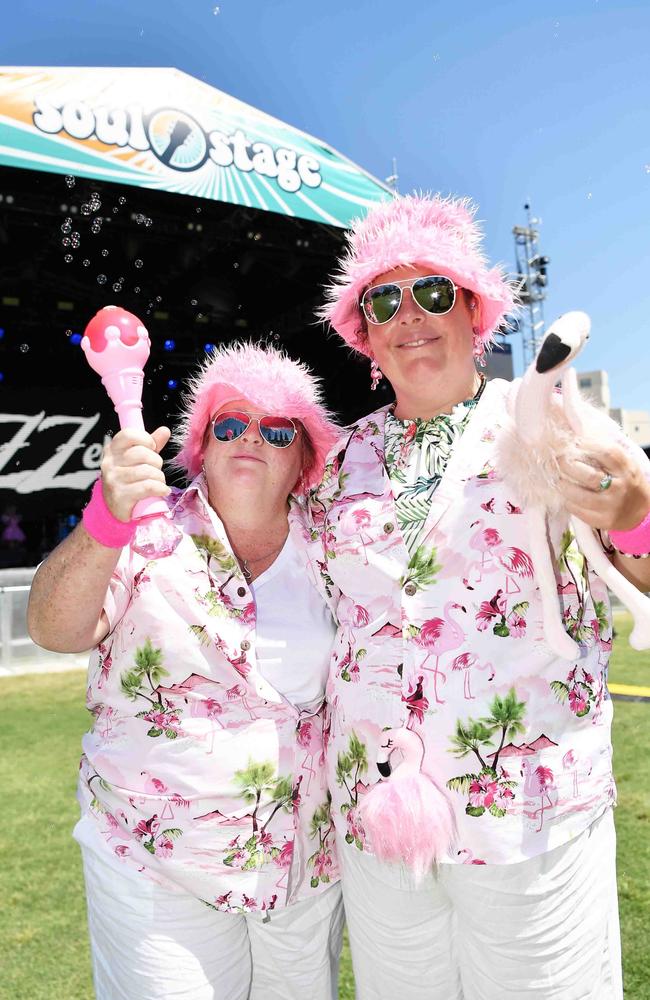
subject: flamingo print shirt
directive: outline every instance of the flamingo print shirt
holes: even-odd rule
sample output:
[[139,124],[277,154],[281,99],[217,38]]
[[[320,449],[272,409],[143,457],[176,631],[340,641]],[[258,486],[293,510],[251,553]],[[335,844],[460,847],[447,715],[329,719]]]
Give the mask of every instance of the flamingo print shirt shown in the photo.
[[[318,893],[338,878],[323,761],[323,698],[300,710],[278,693],[256,668],[256,606],[221,523],[207,502],[203,479],[199,476],[187,490],[173,492],[169,501],[173,520],[184,536],[171,557],[147,560],[128,547],[122,552],[104,604],[111,631],[91,654],[86,699],[94,724],[84,738],[79,790],[83,824],[94,823],[95,839],[109,854],[170,888],[186,891],[221,911],[263,912]],[[307,553],[312,543],[303,508],[293,500],[289,528],[312,584],[320,586]]]
[[495,460],[495,444],[510,384],[496,379],[487,384],[453,449],[430,503],[417,544],[409,550],[397,516],[395,497],[383,454],[388,407],[376,411],[349,428],[331,454],[317,498],[316,530],[322,535],[322,576],[337,606],[338,629],[328,682],[327,764],[335,821],[350,850],[371,850],[357,810],[361,799],[380,777],[375,763],[384,728],[407,727],[421,736],[425,750],[424,767],[445,790],[455,814],[459,839],[447,863],[513,864],[572,840],[615,802],[610,735],[612,708],[605,683],[611,642],[611,619],[606,587],[588,566],[560,515],[548,525],[555,554],[557,587],[566,629],[579,642],[580,656],[574,663],[557,658],[543,639],[541,603],[528,546],[528,519],[518,497],[503,483]]

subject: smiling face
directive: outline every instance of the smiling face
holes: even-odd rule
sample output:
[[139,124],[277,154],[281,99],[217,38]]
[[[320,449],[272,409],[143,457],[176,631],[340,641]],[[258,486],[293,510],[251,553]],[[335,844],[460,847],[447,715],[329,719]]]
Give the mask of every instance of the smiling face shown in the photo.
[[[203,457],[210,499],[219,496],[225,499],[246,501],[246,497],[263,495],[267,500],[283,504],[293,489],[300,475],[303,464],[304,449],[300,424],[296,421],[298,432],[292,444],[284,448],[273,447],[260,436],[257,420],[253,419],[244,433],[236,440],[225,442],[216,441],[210,424],[206,433],[206,442]],[[211,422],[218,413],[235,410],[245,412],[254,418],[262,415],[248,399],[240,398],[228,402],[212,415]]]
[[[401,307],[392,319],[380,326],[367,323],[368,342],[371,352],[385,376],[392,384],[397,400],[396,413],[400,416],[429,416],[423,409],[431,410],[461,401],[471,393],[475,375],[473,352],[473,326],[476,322],[478,303],[472,311],[473,297],[458,288],[454,308],[443,316],[430,315],[415,303],[409,287],[404,287]],[[373,278],[373,285],[394,281],[411,280],[432,273],[430,268],[415,266],[402,266]]]

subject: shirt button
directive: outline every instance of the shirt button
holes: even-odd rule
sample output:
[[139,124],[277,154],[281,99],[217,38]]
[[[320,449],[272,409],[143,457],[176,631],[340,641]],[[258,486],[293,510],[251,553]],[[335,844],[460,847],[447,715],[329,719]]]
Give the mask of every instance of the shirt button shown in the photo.
[[249,640],[245,639],[240,643],[240,649],[245,652],[249,650],[251,646],[251,644]]
[[394,525],[391,521],[383,525],[383,527],[384,533],[391,534],[394,530]]
[[246,596],[246,591],[245,587],[241,586],[237,588],[237,593],[239,597],[243,597]]
[[414,596],[417,590],[417,586],[411,582],[405,585],[404,590],[406,595],[410,596]]

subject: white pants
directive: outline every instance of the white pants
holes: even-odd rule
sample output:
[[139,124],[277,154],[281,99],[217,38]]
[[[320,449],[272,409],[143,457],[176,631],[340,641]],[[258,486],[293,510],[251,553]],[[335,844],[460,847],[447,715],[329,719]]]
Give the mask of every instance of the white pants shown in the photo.
[[339,852],[343,859],[343,890],[358,1000],[581,1000],[623,1000],[615,870],[615,833],[611,809],[575,840],[542,855],[514,865],[441,865],[437,878],[430,877],[415,888],[409,874],[397,867],[384,865],[343,843]]
[[215,911],[188,894],[168,891],[134,870],[118,871],[97,853],[82,848],[96,1000],[336,1000],[339,957],[342,943],[343,913],[340,884],[333,885],[313,899],[296,903],[272,913],[265,924],[262,913],[241,915]]

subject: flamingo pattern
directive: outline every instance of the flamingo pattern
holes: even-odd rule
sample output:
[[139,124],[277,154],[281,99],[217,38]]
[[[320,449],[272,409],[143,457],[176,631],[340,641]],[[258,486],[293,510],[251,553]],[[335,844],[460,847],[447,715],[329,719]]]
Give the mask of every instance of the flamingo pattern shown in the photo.
[[[426,620],[422,625],[415,641],[426,651],[426,655],[421,664],[421,669],[433,672],[434,693],[436,704],[445,704],[438,694],[438,677],[446,683],[446,676],[439,668],[439,660],[442,655],[461,646],[465,638],[465,634],[458,623],[452,616],[452,610],[465,611],[464,607],[458,603],[450,601],[445,606],[442,618],[438,617]],[[435,665],[432,669],[427,664],[431,656],[435,656]]]
[[[576,662],[568,664],[547,645],[543,628],[543,609],[530,545],[531,521],[521,497],[502,477],[498,456],[501,425],[508,419],[507,400],[511,385],[496,379],[488,383],[439,467],[437,486],[428,492],[426,516],[417,535],[407,537],[398,517],[399,490],[394,481],[399,448],[393,441],[390,462],[386,446],[390,414],[387,406],[358,421],[334,448],[314,500],[314,533],[322,540],[318,563],[341,610],[327,689],[330,719],[326,761],[335,824],[347,850],[366,850],[365,836],[358,812],[359,800],[380,779],[371,771],[355,772],[378,753],[384,731],[401,727],[417,733],[424,743],[426,768],[450,799],[461,847],[488,864],[515,863],[562,844],[590,825],[614,800],[611,764],[611,702],[607,695],[606,672],[612,626],[606,586],[583,558],[578,579],[574,557],[565,546],[566,516],[548,518],[548,537],[556,555],[557,598],[567,615],[580,616]],[[594,765],[581,772],[576,796],[572,773],[561,764],[565,753],[577,747]],[[417,433],[406,440],[407,459],[399,469],[404,484],[413,485]],[[363,541],[341,529],[341,511],[351,523],[362,512]],[[461,864],[465,856],[454,852],[445,862]],[[572,681],[566,676],[576,668],[574,692],[568,697]],[[461,757],[474,764],[459,770]],[[582,683],[591,689],[581,702]]]
[[[82,811],[97,827],[108,849],[143,875],[175,882],[208,904],[226,912],[265,911],[286,906],[289,884],[293,900],[313,896],[338,878],[324,766],[323,708],[301,710],[280,696],[257,669],[255,657],[255,602],[232,552],[224,528],[205,501],[201,475],[186,491],[171,493],[172,515],[185,537],[169,558],[148,561],[126,549],[118,562],[107,603],[112,632],[91,654],[86,702],[94,723],[84,738],[79,790]],[[305,575],[326,596],[308,549],[320,554],[320,542],[311,540],[307,511],[293,504],[289,527],[304,558]],[[295,846],[297,858],[312,860],[288,878]],[[361,609],[352,610],[349,628],[368,621]]]

